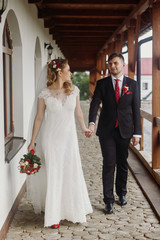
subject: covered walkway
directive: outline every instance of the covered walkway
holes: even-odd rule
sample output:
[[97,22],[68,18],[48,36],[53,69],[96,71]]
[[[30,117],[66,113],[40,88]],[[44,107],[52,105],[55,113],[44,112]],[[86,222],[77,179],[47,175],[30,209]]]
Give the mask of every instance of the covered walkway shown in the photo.
[[[32,207],[25,197],[23,198],[15,215],[5,240],[13,240],[15,239],[20,240],[24,239],[37,240],[42,239],[49,240],[53,239],[76,240],[89,240],[108,239],[112,240],[116,239],[123,240],[129,240],[133,239],[142,240],[149,239],[156,240],[160,239],[160,225],[158,220],[151,208],[148,202],[144,196],[139,186],[130,172],[129,171],[128,188],[128,192],[127,196],[128,204],[121,208],[115,201],[114,208],[114,214],[108,215],[104,215],[103,210],[104,206],[102,198],[101,170],[102,164],[102,159],[99,145],[98,138],[94,136],[87,140],[81,133],[80,129],[78,128],[79,143],[83,167],[84,172],[93,209],[93,213],[87,217],[87,223],[83,224],[73,224],[67,221],[63,221],[59,230],[51,230],[53,229],[43,227],[43,215],[35,215]],[[82,102],[82,108],[87,122],[89,102]],[[132,162],[134,156],[130,151],[129,158],[129,162]]]

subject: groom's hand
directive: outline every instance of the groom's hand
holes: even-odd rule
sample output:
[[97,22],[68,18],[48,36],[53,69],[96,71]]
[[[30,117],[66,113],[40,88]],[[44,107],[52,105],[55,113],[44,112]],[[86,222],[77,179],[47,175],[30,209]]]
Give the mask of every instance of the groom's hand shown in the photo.
[[140,138],[138,137],[134,137],[133,136],[132,141],[133,146],[137,146],[135,145],[139,144]]
[[90,132],[89,131],[86,135],[86,137],[91,137],[93,135],[95,127],[94,124],[89,124],[88,130],[89,128]]

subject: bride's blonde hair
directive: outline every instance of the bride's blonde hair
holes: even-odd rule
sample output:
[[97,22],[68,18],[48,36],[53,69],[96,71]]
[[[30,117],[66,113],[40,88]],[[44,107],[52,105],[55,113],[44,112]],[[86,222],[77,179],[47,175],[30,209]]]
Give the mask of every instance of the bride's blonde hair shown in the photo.
[[[68,64],[68,60],[67,59],[63,59],[60,58],[52,60],[48,63],[47,78],[47,87],[53,86],[51,87],[55,88],[55,85],[57,78],[58,71],[62,71],[63,72],[64,67],[65,69],[66,64]],[[65,90],[66,95],[70,95],[73,90],[73,85],[71,81],[70,80],[63,82],[63,87]]]

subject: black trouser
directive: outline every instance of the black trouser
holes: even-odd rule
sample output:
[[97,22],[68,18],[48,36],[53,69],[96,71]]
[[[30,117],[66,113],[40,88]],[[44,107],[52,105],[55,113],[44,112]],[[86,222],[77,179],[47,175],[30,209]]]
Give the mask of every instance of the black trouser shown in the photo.
[[114,179],[115,165],[117,170],[116,173],[116,192],[118,196],[125,195],[126,195],[127,191],[127,186],[126,188],[127,183],[128,171],[128,165],[127,161],[128,155],[128,148],[130,140],[131,139],[123,139],[120,135],[118,126],[117,128],[115,128],[113,136],[109,137],[99,137],[100,144],[102,152],[103,158],[103,173],[102,171],[103,187],[104,201],[106,204],[109,203],[113,203],[114,201],[114,196],[113,192],[114,186]]

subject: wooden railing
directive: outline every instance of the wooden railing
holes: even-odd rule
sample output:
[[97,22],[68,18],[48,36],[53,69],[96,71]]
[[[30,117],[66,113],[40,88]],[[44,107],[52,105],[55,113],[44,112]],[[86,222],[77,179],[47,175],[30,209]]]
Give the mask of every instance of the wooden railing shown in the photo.
[[[140,111],[141,113],[141,118],[142,132],[142,136],[140,142],[140,146],[138,150],[138,147],[134,147],[130,142],[130,147],[136,154],[142,162],[144,164],[155,179],[160,186],[160,169],[153,169],[153,163],[152,154],[151,152],[147,152],[147,149],[144,149],[144,119],[145,119],[152,123],[152,114],[145,111],[141,109]],[[160,117],[155,117],[154,122],[154,126],[160,128]],[[159,137],[158,142],[159,146],[156,147],[159,147],[160,145],[160,132],[159,130],[158,139]]]
[[140,151],[143,151],[144,149],[144,119],[149,120],[147,121],[152,122],[152,114],[149,113],[141,109],[140,111],[141,113],[141,120],[142,132],[142,136],[140,142]]

